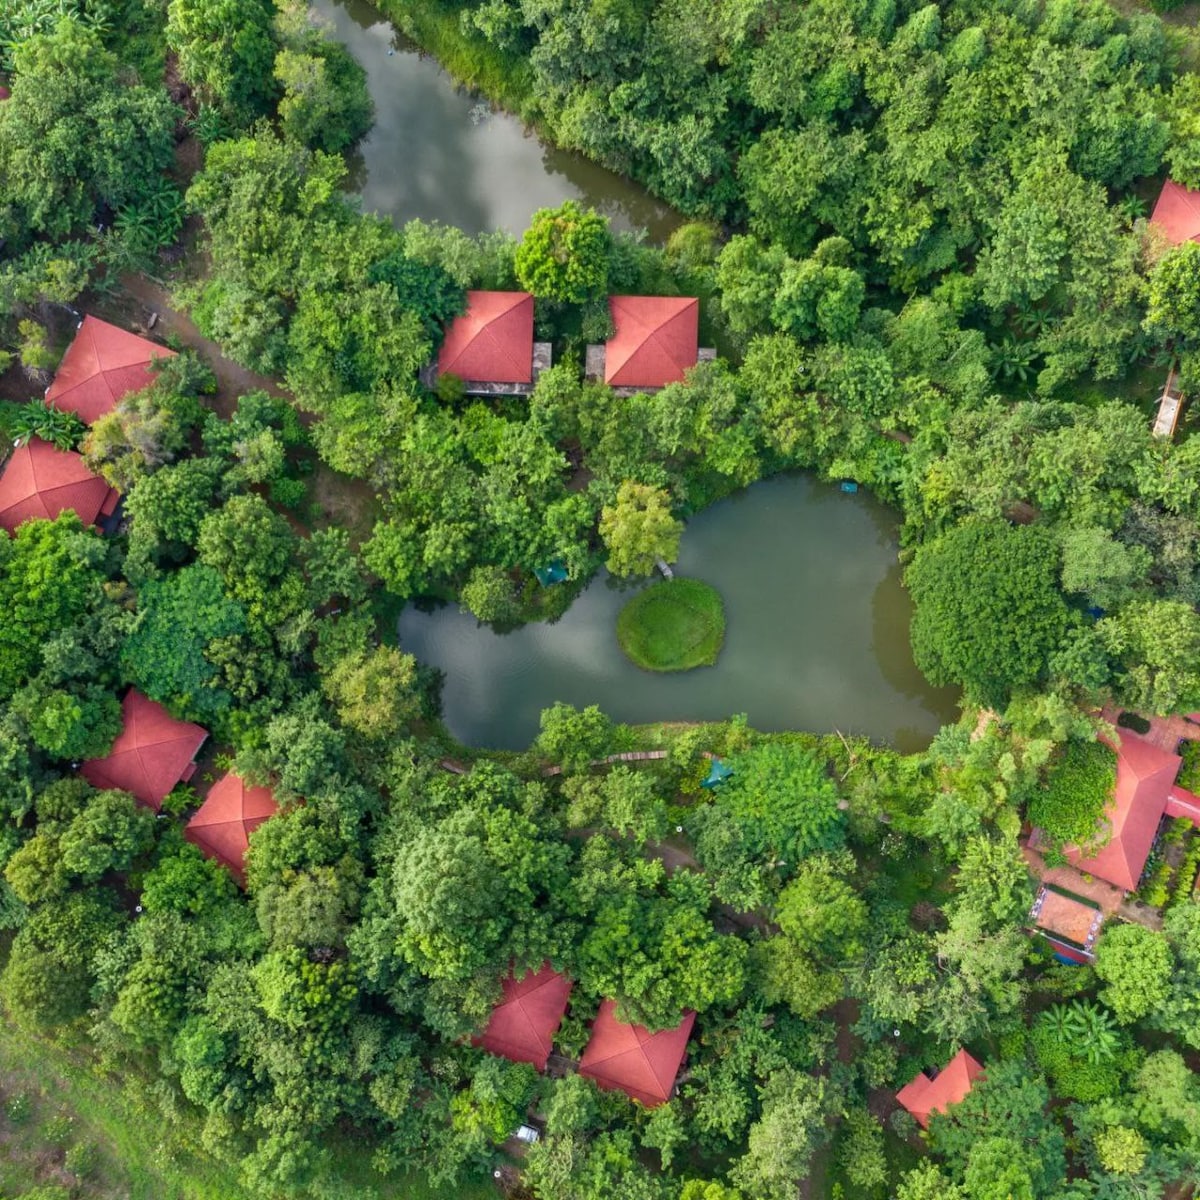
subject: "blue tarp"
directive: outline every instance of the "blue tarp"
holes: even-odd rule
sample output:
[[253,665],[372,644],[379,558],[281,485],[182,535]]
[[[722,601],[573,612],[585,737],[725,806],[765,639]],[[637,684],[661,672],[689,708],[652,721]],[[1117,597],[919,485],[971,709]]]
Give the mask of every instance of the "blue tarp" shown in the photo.
[[711,761],[710,771],[701,785],[705,788],[713,788],[733,775],[733,770],[721,760],[714,757]]
[[859,489],[858,483],[850,480],[845,480],[840,485],[841,491],[847,493],[856,493]]
[[560,559],[554,559],[546,566],[534,569],[534,573],[540,584],[545,587],[567,580],[567,569],[564,562]]

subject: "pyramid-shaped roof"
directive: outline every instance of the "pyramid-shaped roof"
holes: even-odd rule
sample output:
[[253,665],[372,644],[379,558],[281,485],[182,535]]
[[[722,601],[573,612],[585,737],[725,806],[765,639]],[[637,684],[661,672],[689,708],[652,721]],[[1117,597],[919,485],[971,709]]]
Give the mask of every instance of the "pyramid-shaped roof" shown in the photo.
[[438,359],[439,373],[450,372],[469,382],[492,383],[532,383],[534,299],[528,292],[467,291],[467,310],[452,322],[447,330]]
[[945,1113],[949,1106],[962,1101],[972,1089],[974,1080],[982,1073],[983,1067],[965,1050],[961,1050],[934,1079],[922,1072],[896,1094],[898,1103],[910,1112],[922,1127],[927,1128],[932,1112]]
[[536,972],[527,973],[519,979],[511,974],[502,981],[502,997],[492,1011],[486,1029],[473,1041],[489,1053],[517,1062],[530,1062],[540,1071],[545,1071],[554,1036],[565,1014],[572,983],[546,963]]
[[1117,769],[1113,798],[1103,817],[1112,830],[1109,842],[1093,857],[1084,859],[1078,849],[1070,848],[1066,852],[1069,859],[1079,869],[1129,891],[1136,890],[1182,760],[1131,732],[1120,730],[1117,748]]
[[1169,241],[1176,245],[1189,241],[1200,241],[1200,192],[1185,188],[1169,178],[1164,184],[1152,213],[1151,222],[1162,229]]
[[63,358],[53,381],[46,393],[46,400],[57,408],[75,413],[89,425],[112,410],[124,395],[145,388],[155,379],[148,366],[153,358],[174,357],[173,351],[94,317],[87,315]]
[[88,470],[80,455],[72,451],[63,451],[40,439],[34,438],[16,448],[0,475],[0,527],[12,533],[26,520],[55,518],[68,509],[74,510],[85,525],[95,524],[101,514],[108,515],[115,509],[119,496],[105,481]]
[[185,837],[209,856],[216,859],[228,868],[240,885],[245,886],[244,860],[250,834],[278,811],[278,807],[270,788],[249,786],[238,776],[229,772],[214,784],[205,801],[185,827]]
[[122,706],[123,728],[107,757],[86,761],[81,768],[82,775],[96,788],[123,790],[157,811],[167,795],[177,783],[192,776],[194,757],[208,736],[203,727],[175,719],[159,704],[132,688],[125,696]]
[[615,1017],[615,1001],[604,1000],[593,1024],[591,1038],[580,1061],[579,1073],[593,1079],[602,1089],[623,1091],[633,1099],[649,1107],[663,1103],[669,1099],[682,1061],[695,1019],[695,1012],[686,1012],[677,1027],[653,1033],[641,1025],[624,1023]]
[[685,371],[696,364],[698,356],[699,303],[696,298],[676,297],[613,296],[609,300],[610,312],[616,333],[606,344],[605,361],[605,382],[618,387],[660,387],[683,380]]

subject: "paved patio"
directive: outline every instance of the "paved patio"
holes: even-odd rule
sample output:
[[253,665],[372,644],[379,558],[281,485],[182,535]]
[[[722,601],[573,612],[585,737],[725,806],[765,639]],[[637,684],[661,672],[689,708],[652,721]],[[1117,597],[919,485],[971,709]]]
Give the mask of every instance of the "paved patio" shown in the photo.
[[1121,907],[1125,897],[1121,889],[1093,877],[1087,878],[1075,867],[1068,865],[1049,867],[1035,845],[1031,845],[1031,839],[1026,839],[1022,852],[1032,874],[1043,883],[1054,886],[1094,902],[1107,917],[1115,915]]

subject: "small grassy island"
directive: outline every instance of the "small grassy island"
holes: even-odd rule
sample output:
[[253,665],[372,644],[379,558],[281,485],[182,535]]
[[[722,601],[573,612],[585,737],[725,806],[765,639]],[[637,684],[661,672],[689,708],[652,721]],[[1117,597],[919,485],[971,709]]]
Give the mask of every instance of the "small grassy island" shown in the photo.
[[654,584],[635,595],[620,612],[617,622],[617,636],[622,649],[631,661],[645,670],[664,672],[685,670],[715,664],[724,641],[725,615],[720,594],[710,585],[694,579],[672,579]]

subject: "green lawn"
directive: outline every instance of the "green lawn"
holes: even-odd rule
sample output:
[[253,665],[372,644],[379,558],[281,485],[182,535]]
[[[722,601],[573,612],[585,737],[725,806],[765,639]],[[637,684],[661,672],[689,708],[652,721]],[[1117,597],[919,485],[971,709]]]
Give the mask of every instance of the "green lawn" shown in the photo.
[[[17,1196],[37,1184],[68,1186],[79,1200],[261,1200],[240,1187],[235,1169],[203,1153],[199,1146],[200,1122],[179,1116],[167,1122],[151,1100],[142,1094],[140,1078],[133,1074],[121,1079],[99,1077],[82,1054],[65,1051],[0,1021],[0,1197]],[[334,1175],[361,1200],[495,1200],[498,1194],[490,1179],[464,1182],[452,1188],[433,1189],[419,1177],[382,1177],[370,1168],[370,1147],[344,1139],[330,1146]],[[94,1162],[85,1175],[70,1174],[64,1162],[67,1152],[78,1146],[92,1146]]]
[[720,594],[709,585],[695,579],[675,579],[654,584],[635,595],[622,609],[617,619],[617,636],[623,651],[638,667],[653,671],[678,671],[715,663],[724,641],[725,619]]

